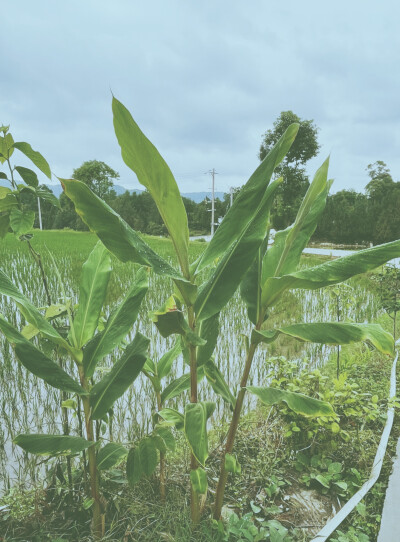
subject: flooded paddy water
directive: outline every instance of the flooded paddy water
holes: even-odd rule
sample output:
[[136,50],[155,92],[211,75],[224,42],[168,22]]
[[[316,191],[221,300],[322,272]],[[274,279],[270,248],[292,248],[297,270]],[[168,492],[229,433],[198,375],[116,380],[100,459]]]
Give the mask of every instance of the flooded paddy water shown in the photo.
[[[27,454],[12,444],[12,439],[20,433],[51,433],[62,434],[61,403],[60,392],[39,380],[18,363],[7,341],[0,334],[0,491],[4,491],[16,482],[31,485],[48,467],[43,457]],[[243,335],[248,335],[252,328],[238,292],[221,313],[219,342],[214,354],[216,362],[233,392],[237,389],[245,358],[245,347]],[[127,444],[152,430],[152,417],[155,407],[155,398],[150,382],[141,374],[134,384],[114,406],[113,439]],[[319,345],[306,345],[286,339],[258,350],[250,378],[252,385],[265,385],[274,363],[273,358],[282,354],[299,364],[299,368],[314,368],[324,363],[332,349]],[[327,290],[289,292],[282,306],[271,313],[271,325],[277,326],[290,323],[335,320],[336,308]],[[38,270],[33,263],[25,245],[21,243],[14,249],[9,251],[4,244],[0,246],[1,268],[37,307],[45,305],[45,295]],[[138,330],[150,339],[150,358],[158,359],[174,344],[175,338],[163,339],[149,319],[148,312],[160,306],[172,294],[172,286],[153,273],[148,292],[140,310],[139,317],[130,335],[131,341]],[[94,235],[82,251],[76,246],[70,252],[64,244],[52,250],[67,294],[76,302],[81,266],[95,240]],[[343,305],[341,318],[361,322],[374,319],[377,313],[376,301],[364,286],[356,282],[351,293],[355,301]],[[134,265],[120,263],[113,259],[114,271],[109,285],[108,312],[116,305],[127,290],[136,271]],[[221,421],[228,412],[223,402],[203,381],[199,388],[199,399],[216,401],[217,406],[213,421]],[[0,313],[21,330],[24,324],[13,302],[3,296],[0,300]],[[61,294],[46,251],[41,247],[44,262],[48,275],[53,304],[61,301]],[[167,406],[181,410],[188,399],[188,393],[168,402]],[[181,355],[175,363],[175,370],[171,380],[188,371]],[[70,409],[68,413],[71,434],[79,434],[78,420]],[[114,351],[97,370],[104,371],[118,359],[120,354]],[[191,251],[194,259],[204,248],[204,243],[193,243]],[[109,428],[104,424],[100,430],[105,440],[109,440]],[[249,397],[245,406],[247,411],[256,404]],[[162,256],[173,263],[173,258],[166,253]],[[310,265],[309,258],[304,258],[302,265]],[[328,256],[337,254],[328,249]],[[318,263],[312,258],[312,265]],[[63,360],[67,367],[70,362]]]

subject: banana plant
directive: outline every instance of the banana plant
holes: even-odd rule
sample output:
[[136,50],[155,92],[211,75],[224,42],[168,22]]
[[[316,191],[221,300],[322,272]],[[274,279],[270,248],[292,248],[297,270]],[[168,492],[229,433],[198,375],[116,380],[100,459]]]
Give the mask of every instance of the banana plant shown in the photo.
[[71,395],[82,401],[85,421],[86,437],[65,435],[35,434],[19,434],[13,442],[29,453],[51,456],[76,454],[87,451],[90,480],[92,509],[92,530],[96,539],[100,539],[104,534],[105,517],[103,499],[100,492],[100,472],[111,467],[126,457],[129,451],[120,444],[111,442],[103,446],[96,439],[94,424],[95,420],[105,419],[115,401],[124,394],[140,373],[146,361],[149,339],[138,332],[108,373],[93,384],[97,363],[120,345],[130,331],[137,318],[140,305],[148,289],[148,271],[144,268],[139,269],[131,286],[124,298],[110,314],[102,330],[98,331],[99,320],[106,296],[111,270],[111,258],[108,250],[99,241],[83,265],[80,282],[79,304],[74,316],[69,303],[65,304],[67,314],[62,326],[69,328],[68,336],[63,336],[52,323],[57,323],[57,318],[50,322],[15,286],[5,273],[0,270],[0,293],[14,301],[25,319],[30,325],[29,336],[38,335],[51,341],[56,347],[56,352],[64,352],[75,366],[79,379],[67,372],[0,315],[0,329],[13,348],[17,359],[25,368],[51,386]]
[[0,165],[8,166],[8,173],[0,170],[0,178],[8,182],[10,187],[0,186],[0,238],[4,237],[8,232],[13,232],[21,241],[26,241],[30,252],[40,270],[47,298],[48,305],[51,305],[51,298],[40,254],[32,247],[30,240],[32,236],[31,232],[35,218],[35,211],[25,209],[21,198],[23,194],[30,193],[40,200],[47,201],[60,208],[60,202],[45,185],[39,185],[39,180],[35,171],[22,166],[12,166],[10,159],[16,149],[34,164],[47,178],[51,180],[51,173],[50,166],[42,155],[25,142],[14,142],[13,136],[9,131],[9,126],[0,126]]
[[[381,330],[357,326],[328,328],[324,323],[312,328],[268,330],[263,327],[267,312],[285,291],[296,288],[319,288],[336,283],[373,268],[400,254],[400,241],[363,251],[351,257],[303,271],[296,271],[302,252],[315,228],[317,220],[323,209],[330,184],[327,180],[328,160],[319,170],[305,197],[293,226],[277,234],[273,248],[268,250],[269,213],[282,178],[272,180],[275,169],[287,154],[298,132],[298,123],[290,126],[244,185],[201,257],[194,263],[189,263],[187,217],[177,185],[170,169],[153,144],[147,139],[123,104],[113,97],[112,104],[115,131],[124,161],[151,194],[163,219],[175,249],[179,270],[164,260],[128,225],[84,184],[76,180],[60,179],[66,194],[73,202],[81,218],[115,256],[124,262],[130,261],[151,267],[155,273],[174,283],[174,292],[152,316],[153,322],[164,337],[174,334],[181,336],[190,366],[190,402],[181,413],[165,407],[159,413],[165,422],[184,432],[191,450],[191,512],[193,524],[200,520],[199,496],[206,491],[205,463],[208,455],[207,424],[215,405],[208,402],[198,402],[197,391],[199,369],[203,369],[213,389],[229,403],[233,410],[232,424],[223,460],[215,514],[219,518],[228,469],[236,472],[240,470],[231,454],[253,358],[259,343],[272,342],[280,333],[298,335],[299,340],[333,341],[374,340],[377,344],[386,337]],[[212,358],[218,339],[219,314],[240,285],[255,330],[250,338],[245,369],[238,394],[232,394]],[[330,406],[315,399],[293,396],[264,388],[248,390],[265,402],[285,401],[307,415],[334,414]]]

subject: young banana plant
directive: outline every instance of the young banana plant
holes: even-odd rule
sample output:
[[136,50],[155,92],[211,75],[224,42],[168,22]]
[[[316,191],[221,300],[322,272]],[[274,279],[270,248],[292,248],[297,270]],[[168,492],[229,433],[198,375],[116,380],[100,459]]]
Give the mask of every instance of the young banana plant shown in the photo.
[[[273,249],[267,251],[266,233],[268,229],[270,211],[276,191],[283,179],[277,179],[270,183],[274,170],[287,154],[296,136],[299,127],[296,123],[290,126],[251,176],[238,195],[205,251],[196,263],[189,265],[187,217],[176,182],[169,168],[157,150],[141,131],[128,111],[117,99],[113,98],[114,127],[124,160],[151,194],[164,221],[175,249],[180,272],[164,260],[108,206],[79,181],[61,179],[66,195],[72,200],[81,218],[113,254],[123,262],[130,261],[151,267],[155,273],[174,283],[175,291],[162,307],[153,313],[152,319],[162,335],[180,334],[182,338],[190,367],[190,404],[186,405],[183,414],[167,408],[161,410],[160,415],[166,422],[184,431],[191,450],[191,519],[196,524],[200,518],[199,495],[206,491],[207,476],[203,468],[208,455],[207,424],[215,405],[208,402],[198,402],[197,389],[199,370],[203,369],[214,390],[230,403],[234,411],[217,497],[216,516],[219,516],[228,468],[237,472],[231,453],[255,350],[259,343],[274,340],[278,333],[297,334],[302,341],[315,338],[316,328],[262,330],[266,313],[284,291],[295,288],[318,288],[345,280],[351,276],[373,268],[400,254],[399,241],[359,253],[343,263],[319,266],[313,270],[295,272],[301,253],[311,234],[325,202],[328,186],[326,178],[327,162],[322,166],[304,200],[294,226],[278,234]],[[248,286],[243,286],[251,320],[255,324],[239,392],[235,398],[211,358],[217,342],[219,313],[232,297],[242,281]],[[285,400],[297,405],[296,397],[291,399],[277,391],[262,391],[250,390],[263,397],[274,395],[274,401]],[[315,406],[325,413],[331,411],[329,406],[308,398],[304,408],[306,413]],[[350,340],[349,334],[336,327],[334,340]],[[318,340],[333,341],[325,326],[318,335]],[[355,326],[352,336],[362,338],[365,329]],[[198,283],[208,270],[208,277],[202,284]]]
[[109,443],[104,446],[97,442],[94,427],[94,421],[106,418],[113,404],[128,388],[140,373],[146,361],[149,340],[138,332],[109,372],[94,385],[92,383],[97,364],[120,344],[130,331],[138,316],[139,308],[148,288],[147,272],[143,267],[138,271],[132,285],[122,301],[110,314],[102,331],[96,333],[101,312],[105,299],[111,271],[111,259],[108,251],[99,241],[82,267],[78,307],[74,316],[67,303],[67,317],[68,337],[64,338],[42,314],[14,285],[4,273],[0,270],[0,294],[7,296],[13,300],[30,326],[28,330],[30,336],[37,334],[49,340],[74,363],[80,380],[67,372],[31,342],[0,315],[0,330],[13,347],[16,357],[25,368],[51,386],[71,395],[75,395],[82,401],[85,420],[86,437],[43,434],[20,434],[13,441],[29,453],[52,456],[76,454],[86,450],[88,455],[92,508],[92,528],[95,538],[99,539],[104,535],[105,511],[99,484],[101,471],[109,468],[126,457],[128,450],[118,443]]

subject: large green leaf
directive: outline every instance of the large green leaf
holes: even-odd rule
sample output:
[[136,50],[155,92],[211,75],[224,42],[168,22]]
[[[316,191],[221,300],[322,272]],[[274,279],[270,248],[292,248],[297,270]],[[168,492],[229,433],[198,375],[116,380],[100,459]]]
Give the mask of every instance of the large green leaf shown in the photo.
[[263,388],[259,387],[248,386],[246,389],[251,393],[255,395],[265,404],[269,406],[284,402],[288,405],[290,409],[299,414],[310,417],[327,416],[337,416],[329,403],[312,398],[302,394],[270,387]]
[[[161,394],[161,402],[163,403],[168,400],[176,397],[180,395],[185,391],[190,388],[191,381],[191,377],[190,373],[185,374],[171,382],[164,390]],[[197,380],[199,384],[204,377],[204,372],[203,367],[198,367],[197,372]]]
[[14,151],[13,144],[14,146],[14,141],[12,136],[9,132],[3,136],[0,136],[0,163],[4,163],[6,160],[10,158]]
[[197,348],[197,365],[200,366],[210,360],[216,346],[219,333],[219,319],[220,313],[216,313],[208,319],[202,320],[199,325],[199,336],[203,339],[207,343]]
[[14,233],[19,236],[27,233],[31,231],[33,227],[35,216],[35,212],[30,210],[23,211],[15,207],[11,210],[10,217],[10,225]]
[[[18,206],[18,202],[15,195],[8,189],[4,187],[0,187],[0,212],[4,212],[9,211]],[[3,192],[2,193],[1,188],[5,188]]]
[[184,429],[184,416],[176,410],[169,408],[164,408],[158,412],[158,415],[164,420],[166,424],[176,427],[176,429],[180,430]]
[[275,277],[294,272],[297,268],[302,253],[309,241],[316,228],[317,224],[326,204],[326,200],[331,183],[327,179],[329,163],[328,158],[317,171],[311,184],[302,202],[296,217],[294,224],[285,230],[277,233],[274,240],[274,244],[265,254],[262,265],[262,278],[260,284],[264,284],[268,277]]
[[28,371],[40,378],[53,387],[68,392],[80,394],[82,395],[86,393],[83,388],[64,371],[61,367],[46,356],[31,343],[8,322],[0,316],[0,329],[12,346],[19,361]]
[[84,345],[92,338],[97,327],[102,307],[106,296],[108,283],[111,271],[111,260],[109,252],[99,240],[90,254],[87,260],[83,265],[80,281],[79,306],[73,322],[77,344],[76,346],[80,348]]
[[200,464],[204,465],[208,455],[207,419],[210,417],[215,408],[215,403],[197,402],[199,403],[190,403],[185,406],[184,425],[184,431],[189,444],[195,457]]
[[7,233],[8,233],[10,225],[10,214],[8,213],[6,214],[0,215],[0,238],[4,238]]
[[241,296],[247,306],[247,311],[248,317],[253,324],[256,325],[260,319],[261,311],[261,285],[262,265],[264,254],[268,248],[269,230],[266,235],[257,252],[253,263],[245,275],[240,285],[240,290]]
[[99,452],[97,456],[97,466],[98,470],[106,470],[110,468],[119,463],[127,457],[128,451],[125,447],[117,443],[112,442],[105,445]]
[[169,374],[173,363],[178,356],[181,352],[181,343],[179,339],[175,343],[173,347],[162,356],[157,365],[157,375],[160,380]]
[[20,166],[16,166],[15,169],[19,174],[25,183],[30,186],[34,188],[38,186],[39,182],[36,173],[30,169]]
[[183,274],[187,278],[189,277],[188,254],[188,247],[189,235],[186,211],[176,182],[168,166],[153,144],[147,139],[133,119],[129,111],[113,96],[112,105],[114,120],[114,128],[121,150],[122,157],[127,166],[134,171],[140,183],[146,187],[156,204],[164,223],[167,228],[173,242]]
[[211,277],[200,290],[194,306],[196,314],[197,322],[209,318],[220,311],[233,295],[245,274],[253,262],[259,248],[264,239],[267,228],[269,213],[276,190],[283,180],[278,178],[266,190],[262,200],[252,218],[246,225],[236,242],[227,250]]
[[140,441],[139,446],[139,453],[142,473],[146,476],[151,476],[153,473],[158,463],[158,454],[155,442],[151,437],[146,437]]
[[301,341],[336,345],[340,345],[363,341],[370,343],[376,348],[383,353],[391,355],[393,353],[394,343],[393,336],[384,330],[380,325],[374,324],[334,323],[314,323],[296,324],[273,330],[253,330],[252,335],[252,342],[256,344],[260,342],[271,343],[281,334],[289,336]]
[[262,288],[262,303],[264,307],[270,306],[280,296],[282,292],[288,289],[316,289],[345,281],[355,275],[374,269],[392,259],[400,256],[400,240],[399,240],[356,252],[348,256],[330,261],[320,265],[302,270],[280,277],[272,277],[267,279]]
[[176,448],[176,444],[174,436],[170,428],[164,425],[157,425],[154,431],[154,434],[160,436],[158,437],[162,438],[165,444],[166,448],[172,451],[173,452]]
[[61,209],[61,205],[60,201],[47,186],[43,185],[36,188],[36,194],[39,198],[52,204],[52,205]]
[[130,449],[127,458],[126,467],[127,477],[129,485],[133,487],[141,478],[143,474],[140,458],[139,448],[135,447]]
[[182,280],[182,275],[172,267],[155,252],[145,242],[115,211],[99,198],[82,182],[72,179],[60,179],[66,194],[74,203],[76,212],[88,226],[101,240],[111,253],[115,255],[122,262],[130,261],[153,268],[154,272],[160,275]]
[[234,409],[236,400],[229,388],[229,387],[225,380],[223,375],[213,361],[211,359],[206,363],[204,365],[204,369],[206,377],[214,392],[221,396],[226,403],[230,404]]
[[93,387],[90,393],[90,399],[92,410],[92,418],[97,419],[101,418],[106,414],[113,404],[128,388],[139,375],[146,360],[149,343],[149,339],[139,333],[137,333],[132,343],[126,349],[123,355],[114,365],[109,373],[104,376],[102,380]]
[[227,251],[235,241],[241,237],[244,230],[248,228],[250,221],[254,218],[274,170],[282,160],[289,150],[297,134],[299,128],[299,124],[291,124],[277,143],[258,167],[236,197],[232,206],[225,217],[202,256],[198,265],[197,272],[209,265]]
[[72,353],[76,357],[77,353],[59,334],[34,306],[13,284],[4,272],[0,270],[0,293],[13,299],[17,304],[27,321],[39,329],[43,336],[66,349]]
[[34,434],[20,434],[13,440],[14,444],[18,445],[26,451],[30,453],[42,455],[66,455],[78,453],[86,449],[95,443],[88,441],[81,437],[58,435]]
[[115,348],[129,332],[137,318],[140,306],[149,286],[148,277],[148,273],[145,268],[141,268],[136,275],[134,283],[124,298],[111,313],[103,331],[97,334],[87,345],[84,350],[83,361],[86,376],[91,377],[99,360],[100,360]]
[[39,152],[32,149],[31,145],[25,142],[17,142],[13,144],[13,147],[17,149],[30,159],[36,167],[42,171],[50,180],[51,178],[51,171],[49,165],[43,156]]

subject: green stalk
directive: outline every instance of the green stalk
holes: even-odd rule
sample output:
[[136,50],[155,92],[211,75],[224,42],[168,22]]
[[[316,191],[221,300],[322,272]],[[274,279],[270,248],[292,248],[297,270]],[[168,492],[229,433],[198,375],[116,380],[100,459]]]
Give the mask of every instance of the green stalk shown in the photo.
[[[99,475],[97,467],[97,462],[95,446],[93,445],[88,448],[88,457],[91,495],[94,500],[92,507],[92,534],[96,540],[100,540],[105,535],[105,518],[103,508],[100,497],[99,484]],[[87,440],[94,443],[95,442],[94,433],[93,422],[91,418],[91,413],[90,400],[88,396],[82,396],[82,399],[84,410]],[[80,380],[83,388],[87,391],[89,391],[89,386],[83,371],[82,367],[79,367]]]
[[[197,358],[196,347],[190,343],[189,348],[190,365],[191,387],[191,394],[190,401],[193,403],[197,403],[198,399],[197,369]],[[196,525],[200,522],[200,508],[198,495],[191,485],[191,519],[193,524]],[[188,320],[189,326],[194,332],[195,328],[195,320],[193,306],[188,306]],[[196,470],[199,465],[193,453],[191,453],[191,470]]]
[[[161,502],[165,505],[166,497],[166,472],[165,453],[160,451],[160,494]],[[162,408],[161,391],[156,391],[157,409],[159,412]]]

